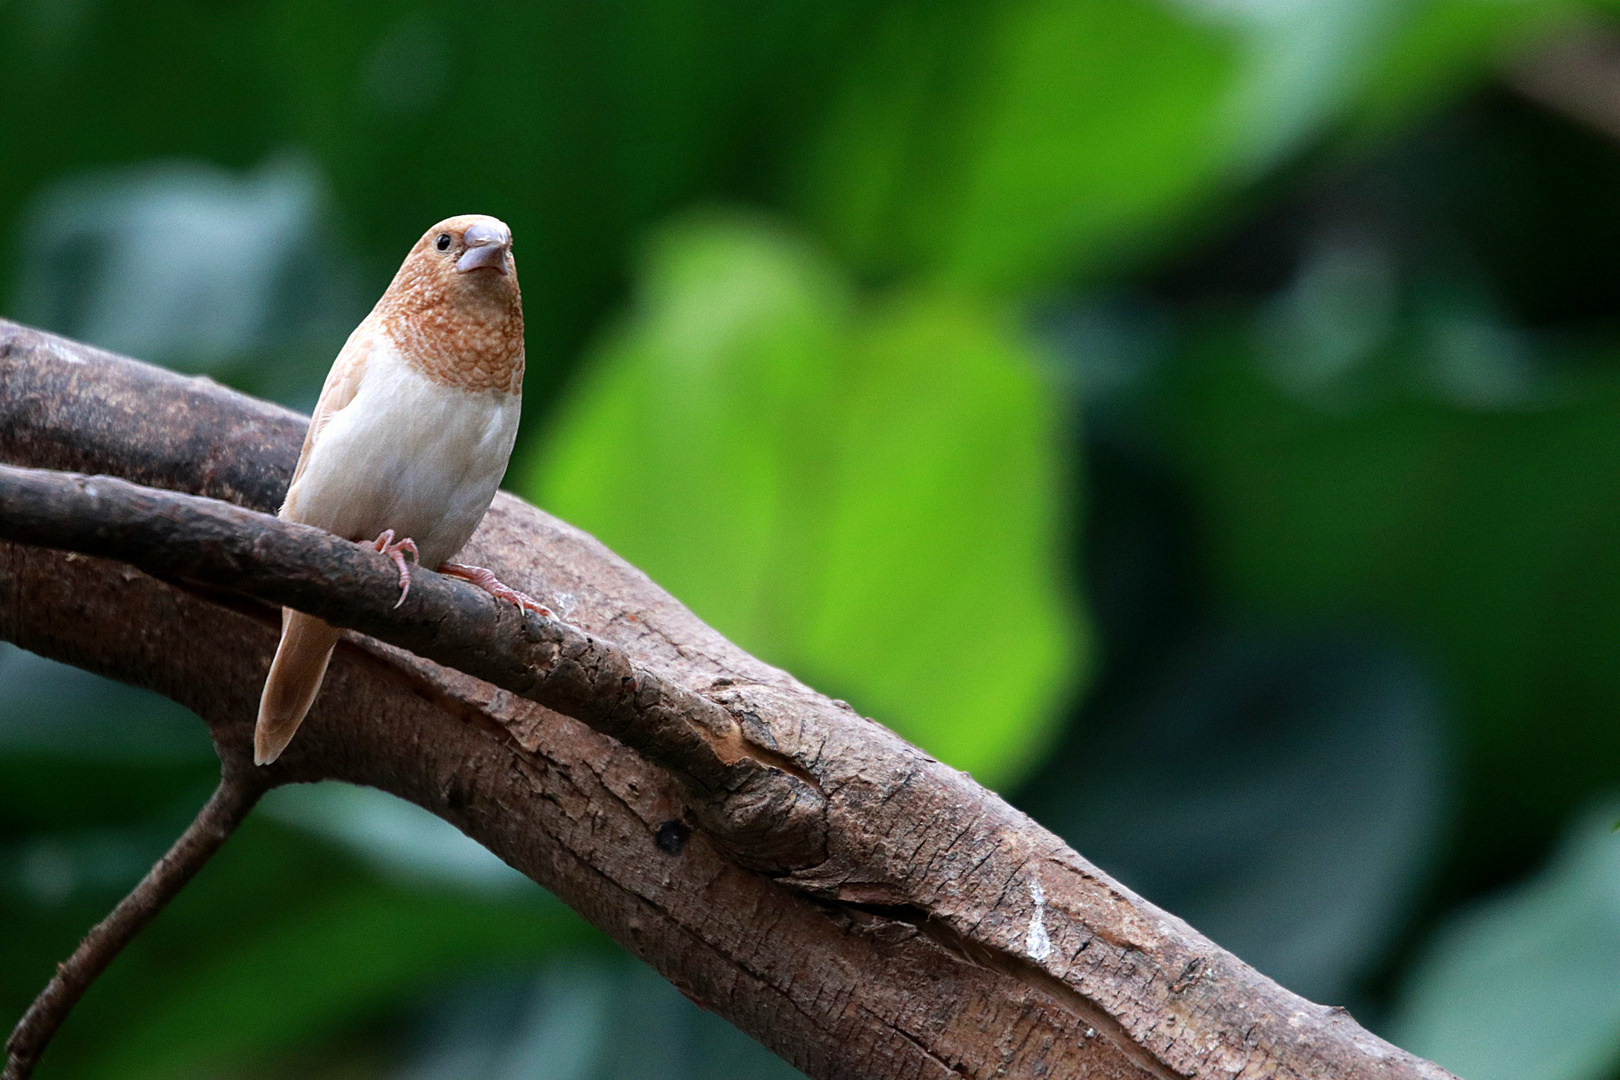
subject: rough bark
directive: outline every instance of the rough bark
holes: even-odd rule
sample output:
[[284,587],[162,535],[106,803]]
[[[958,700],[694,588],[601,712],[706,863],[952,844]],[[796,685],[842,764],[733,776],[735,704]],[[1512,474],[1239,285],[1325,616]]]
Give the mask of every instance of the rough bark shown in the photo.
[[[313,713],[272,776],[276,783],[334,778],[381,787],[444,817],[556,894],[695,998],[815,1077],[1445,1077],[1449,1074],[1370,1035],[1343,1012],[1301,1000],[1101,873],[1054,836],[963,775],[733,646],[592,538],[504,494],[464,554],[555,609],[567,625],[516,614],[442,579],[387,618],[366,608],[372,587],[320,579],[333,569],[390,576],[382,559],[312,536],[277,551],[309,560],[307,571],[271,570],[231,527],[210,540],[238,576],[196,585],[198,575],[143,554],[162,579],[116,561],[0,542],[0,638],[168,695],[199,714],[228,753],[249,745],[257,696],[274,644],[272,609],[242,597],[343,592],[347,620],[432,653],[448,641],[429,624],[465,613],[531,667],[475,668],[600,726],[602,731],[473,677],[353,633],[340,649]],[[102,474],[267,511],[278,504],[303,436],[304,418],[225,390],[0,321],[0,463]],[[546,655],[568,639],[625,666],[612,678],[548,699]],[[962,663],[993,621],[964,622]],[[656,727],[649,716],[707,717],[695,730]]]

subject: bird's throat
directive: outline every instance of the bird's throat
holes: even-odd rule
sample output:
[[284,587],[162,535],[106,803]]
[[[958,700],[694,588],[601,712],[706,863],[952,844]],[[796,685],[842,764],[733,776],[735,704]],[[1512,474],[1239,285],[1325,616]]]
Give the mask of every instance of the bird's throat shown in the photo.
[[381,327],[411,365],[435,382],[471,391],[500,390],[513,394],[520,393],[524,371],[523,318],[516,291],[478,288],[482,283],[467,282],[469,289],[419,289],[410,294],[408,303],[391,303],[387,294],[378,306]]

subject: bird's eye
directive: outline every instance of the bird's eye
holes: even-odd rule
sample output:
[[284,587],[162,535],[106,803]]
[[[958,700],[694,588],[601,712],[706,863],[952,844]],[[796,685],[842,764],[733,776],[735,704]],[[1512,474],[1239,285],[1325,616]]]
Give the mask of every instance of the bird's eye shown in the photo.
[[440,234],[437,239],[436,246],[439,251],[448,251],[451,245],[451,237],[447,234]]

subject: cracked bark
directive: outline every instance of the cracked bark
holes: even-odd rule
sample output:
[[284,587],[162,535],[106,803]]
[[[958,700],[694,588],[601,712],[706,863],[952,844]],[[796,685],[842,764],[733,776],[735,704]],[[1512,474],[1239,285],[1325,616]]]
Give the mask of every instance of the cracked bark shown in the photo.
[[[248,746],[258,693],[276,638],[271,610],[248,596],[322,603],[376,637],[348,634],[307,723],[269,778],[275,784],[333,778],[380,787],[442,816],[556,894],[696,999],[815,1077],[1448,1077],[1445,1072],[1370,1035],[1343,1012],[1299,999],[1094,868],[1057,838],[961,774],[733,646],[591,537],[503,494],[464,555],[557,610],[563,622],[528,618],[441,578],[396,612],[372,611],[364,574],[390,575],[356,547],[203,504],[207,548],[230,573],[210,577],[133,541],[134,529],[78,545],[147,565],[0,542],[0,636],[34,651],[165,693],[198,713],[222,748]],[[305,418],[222,389],[0,321],[0,463],[99,474],[266,511],[278,504],[302,440]],[[489,682],[383,643],[383,637],[489,677]],[[561,677],[567,655],[593,658]]]

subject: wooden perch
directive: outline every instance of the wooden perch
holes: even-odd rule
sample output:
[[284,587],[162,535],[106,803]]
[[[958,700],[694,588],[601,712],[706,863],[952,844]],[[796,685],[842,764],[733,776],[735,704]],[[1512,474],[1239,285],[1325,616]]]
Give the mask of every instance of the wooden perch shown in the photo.
[[[527,615],[463,584],[423,572],[401,609],[388,561],[329,535],[263,517],[279,503],[303,436],[304,418],[223,389],[0,321],[0,463],[0,558],[0,636],[28,649],[164,693],[201,715],[227,761],[245,755],[276,628],[273,605],[286,602],[356,630],[339,650],[310,718],[265,783],[339,779],[385,789],[445,818],[561,898],[696,999],[815,1077],[1224,1077],[1443,1078],[1450,1074],[1365,1032],[1345,1012],[1301,1000],[1098,871],[1053,835],[962,774],[736,648],[590,537],[505,494],[499,498],[465,555],[549,605],[559,619]],[[995,632],[994,620],[962,615],[963,653],[941,663],[972,663],[972,637]],[[101,479],[33,472],[44,469],[113,476],[180,496]]]
[[215,500],[134,485],[114,478],[0,465],[0,539],[115,559],[162,578],[223,589],[316,615],[336,625],[356,629],[578,719],[662,765],[687,789],[687,805],[734,854],[758,869],[780,874],[826,861],[825,799],[811,776],[782,755],[742,734],[751,719],[635,663],[625,650],[559,620],[519,609],[455,578],[418,568],[408,598],[400,603],[397,570],[387,557],[312,527],[287,522]]

